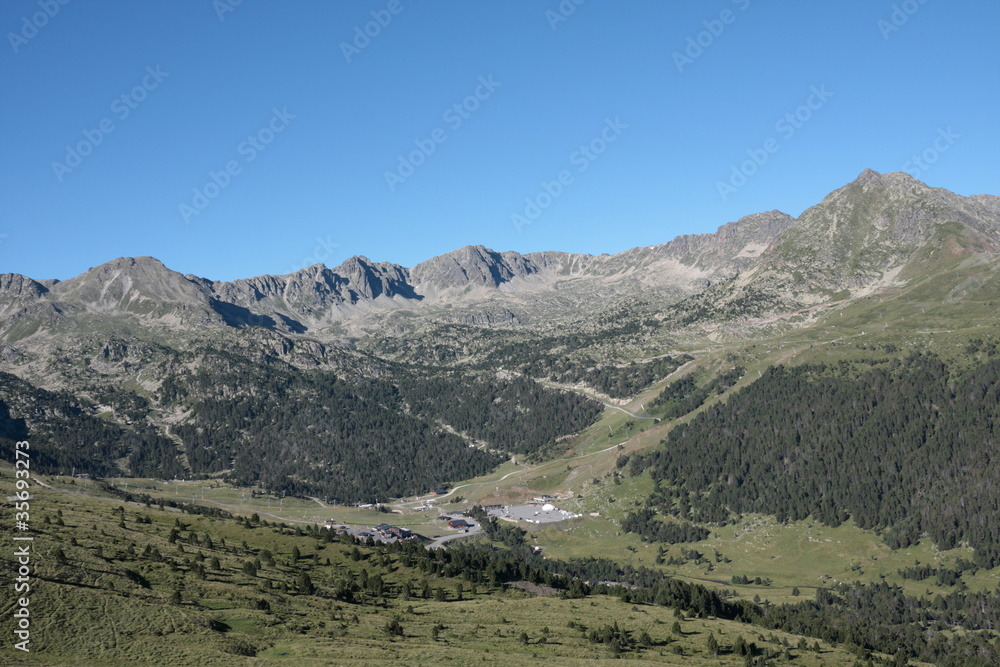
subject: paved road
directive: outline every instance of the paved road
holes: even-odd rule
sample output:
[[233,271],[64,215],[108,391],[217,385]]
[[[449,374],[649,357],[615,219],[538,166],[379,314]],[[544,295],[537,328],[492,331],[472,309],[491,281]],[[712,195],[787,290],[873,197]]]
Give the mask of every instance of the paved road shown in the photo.
[[445,494],[435,496],[431,495],[418,497],[414,500],[401,503],[392,504],[393,507],[405,507],[409,505],[421,504],[426,503],[430,500],[436,501],[447,497],[453,494],[460,489],[472,486],[481,486],[487,484],[495,484],[508,478],[515,475],[530,471],[532,467],[524,466],[523,469],[514,471],[506,474],[497,480],[492,480],[484,482],[462,484],[453,488]]
[[477,534],[481,530],[481,526],[477,523],[472,525],[468,532],[461,532],[452,534],[444,535],[436,539],[426,546],[427,549],[435,549],[443,547],[446,543],[460,538],[467,537]]

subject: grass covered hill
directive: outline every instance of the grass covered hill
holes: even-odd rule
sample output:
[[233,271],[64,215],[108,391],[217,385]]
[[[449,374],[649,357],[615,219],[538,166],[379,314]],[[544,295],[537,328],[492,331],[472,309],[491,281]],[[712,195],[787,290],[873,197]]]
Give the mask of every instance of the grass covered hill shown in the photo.
[[[568,589],[565,578],[500,557],[487,569],[463,565],[463,556],[411,546],[370,546],[339,538],[316,526],[291,526],[193,508],[148,505],[105,494],[98,483],[47,477],[52,486],[32,488],[33,554],[30,597],[31,653],[21,653],[6,645],[0,650],[0,664],[59,665],[438,664],[602,663],[613,659],[636,663],[742,665],[751,660],[800,665],[852,665],[856,656],[829,643],[695,612],[688,603],[674,606],[628,599],[623,588]],[[11,637],[13,601],[8,598],[3,609],[3,633]],[[13,493],[13,470],[3,468],[0,483],[6,493]],[[2,556],[5,571],[15,567],[8,549]]]

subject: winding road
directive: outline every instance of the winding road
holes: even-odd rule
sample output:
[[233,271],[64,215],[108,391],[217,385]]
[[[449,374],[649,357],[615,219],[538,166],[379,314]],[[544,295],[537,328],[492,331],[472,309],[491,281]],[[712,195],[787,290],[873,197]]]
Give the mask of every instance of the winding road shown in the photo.
[[458,539],[471,536],[476,534],[481,531],[481,527],[478,523],[472,525],[468,530],[468,532],[462,532],[445,535],[434,539],[431,543],[426,546],[427,549],[435,549],[443,547],[448,542]]

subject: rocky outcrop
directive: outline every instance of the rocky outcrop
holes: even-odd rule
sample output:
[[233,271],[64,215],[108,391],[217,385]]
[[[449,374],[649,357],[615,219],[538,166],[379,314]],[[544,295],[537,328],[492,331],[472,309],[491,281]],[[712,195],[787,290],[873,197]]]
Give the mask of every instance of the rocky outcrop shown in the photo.
[[37,299],[46,293],[48,289],[38,282],[19,274],[11,273],[0,274],[0,303],[8,303],[12,301],[23,299]]
[[541,268],[530,259],[515,252],[497,252],[480,245],[464,247],[418,264],[411,270],[410,274],[415,287],[427,291],[441,291],[453,288],[463,288],[467,286],[496,288],[517,278],[523,278],[538,272]]

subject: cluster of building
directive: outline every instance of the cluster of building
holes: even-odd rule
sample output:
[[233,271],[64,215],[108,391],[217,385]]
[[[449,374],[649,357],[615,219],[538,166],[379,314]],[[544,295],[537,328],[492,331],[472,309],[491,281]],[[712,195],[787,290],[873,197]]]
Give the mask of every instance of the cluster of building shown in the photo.
[[402,541],[414,539],[417,536],[409,529],[384,523],[379,524],[370,529],[356,529],[350,528],[332,519],[326,519],[323,524],[325,528],[336,531],[336,535],[347,533],[362,539],[371,538],[378,540],[387,541],[398,540]]
[[465,531],[473,527],[473,524],[464,519],[458,519],[445,515],[437,516],[437,520],[447,522],[446,525],[450,528]]
[[375,533],[384,539],[410,540],[414,537],[412,531],[406,528],[391,525],[384,523],[380,523],[374,527]]

